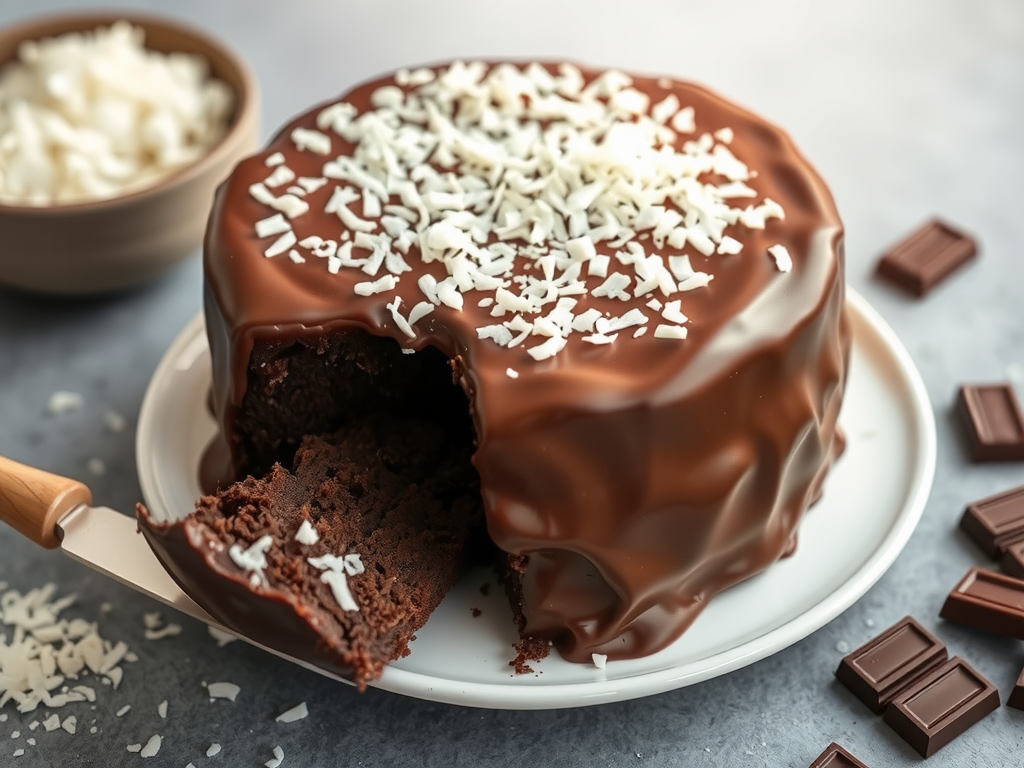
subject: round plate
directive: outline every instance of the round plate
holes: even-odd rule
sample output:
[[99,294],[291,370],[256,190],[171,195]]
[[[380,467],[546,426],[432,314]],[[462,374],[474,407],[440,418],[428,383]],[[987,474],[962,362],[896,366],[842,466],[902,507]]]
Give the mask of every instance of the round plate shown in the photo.
[[[388,667],[375,687],[428,700],[472,706],[513,709],[541,709],[582,706],[649,695],[693,684],[753,663],[811,634],[851,605],[877,581],[905,546],[925,506],[935,466],[935,428],[927,394],[910,358],[889,327],[864,300],[850,290],[848,301],[853,330],[851,373],[840,420],[848,439],[847,449],[828,477],[822,499],[802,521],[795,555],[715,597],[683,637],[663,651],[641,659],[608,663],[606,669],[565,662],[555,654],[533,665],[535,674],[512,674],[509,664],[517,637],[503,593],[488,570],[471,571],[445,599],[411,645],[412,654]],[[151,513],[158,519],[176,519],[190,512],[200,492],[197,476],[198,460],[216,428],[205,406],[211,370],[202,318],[196,316],[173,343],[155,373],[142,405],[137,438],[137,457],[141,486]]]

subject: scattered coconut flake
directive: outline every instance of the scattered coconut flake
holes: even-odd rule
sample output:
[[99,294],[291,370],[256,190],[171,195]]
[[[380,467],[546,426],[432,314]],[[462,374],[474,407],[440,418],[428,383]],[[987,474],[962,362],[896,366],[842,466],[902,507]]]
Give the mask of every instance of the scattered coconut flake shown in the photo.
[[262,238],[282,234],[292,230],[290,222],[280,213],[276,214],[256,222],[255,227],[256,236]]
[[125,418],[116,412],[108,411],[104,415],[104,422],[108,430],[112,433],[118,434],[122,432],[125,426],[126,422]]
[[793,266],[792,259],[788,251],[784,246],[776,244],[767,249],[768,253],[774,258],[777,267],[780,272],[786,273],[791,271]]
[[59,716],[55,714],[52,714],[41,723],[46,732],[51,732],[60,728],[61,724]]
[[278,237],[264,252],[264,257],[271,258],[286,252],[294,246],[297,242],[297,238],[293,231],[289,230]]
[[127,745],[126,750],[131,753],[138,753],[142,751],[143,745],[140,743],[131,744]]
[[667,302],[661,316],[668,322],[681,325],[688,322],[688,317],[681,312],[681,300]]
[[510,378],[515,379],[519,377],[519,373],[515,370],[511,368],[506,368],[506,375]]
[[356,283],[354,287],[354,292],[359,295],[364,296],[368,296],[394,290],[398,282],[399,278],[391,274],[387,274],[375,281],[371,281]]
[[308,151],[322,155],[328,155],[331,151],[331,138],[325,134],[315,130],[300,128],[295,128],[291,134],[292,141],[300,151]]
[[[650,238],[657,248],[691,249],[706,256],[737,253],[742,244],[726,232],[734,223],[751,226],[783,211],[768,198],[743,208],[732,207],[729,201],[757,195],[745,182],[757,175],[727,149],[734,136],[726,125],[679,145],[678,134],[695,132],[695,113],[672,94],[653,106],[622,72],[606,71],[588,83],[577,69],[564,65],[555,76],[539,64],[490,66],[477,62],[396,74],[395,81],[372,92],[365,112],[346,102],[327,106],[315,117],[318,130],[296,129],[291,136],[299,152],[330,155],[332,130],[354,147],[351,155],[327,160],[312,184],[299,182],[303,191],[314,192],[330,179],[339,180],[323,209],[341,218],[346,251],[326,255],[328,274],[355,267],[374,277],[382,265],[394,277],[410,269],[406,259],[415,245],[423,262],[441,261],[449,276],[442,281],[425,274],[417,283],[428,302],[461,311],[467,291],[493,293],[476,301],[495,317],[511,314],[502,332],[489,325],[479,335],[511,349],[533,334],[549,338],[528,352],[540,361],[560,352],[570,334],[593,331],[577,327],[570,311],[562,323],[551,318],[545,306],[577,294],[626,301],[658,291],[665,295],[706,287],[714,275],[694,271],[686,255],[646,256],[639,240]],[[387,306],[397,326],[411,338],[420,302],[406,318],[397,309],[409,296],[396,296]],[[288,195],[277,197],[259,182],[249,190],[259,202],[290,217],[298,213],[282,207]],[[397,289],[397,283],[358,282],[367,295]],[[583,341],[609,344],[616,335],[604,329]],[[370,254],[353,259],[353,246]]]
[[206,755],[208,757],[213,757],[217,755],[221,752],[221,745],[218,743],[212,743],[207,750]]
[[301,524],[294,538],[301,544],[307,546],[311,546],[315,544],[319,541],[319,534],[317,530],[308,519],[304,519]]
[[176,623],[170,623],[158,629],[148,629],[144,631],[144,635],[147,640],[159,640],[167,637],[178,636],[183,632],[182,627]]
[[157,708],[158,714],[161,719],[166,719],[167,715],[168,705],[168,701],[164,700],[159,704]]
[[238,639],[233,635],[217,627],[210,625],[207,627],[209,635],[217,642],[218,647],[223,647],[232,642],[234,642]]
[[160,749],[162,742],[162,737],[159,735],[153,735],[142,748],[139,754],[143,758],[148,758],[156,756]]
[[688,331],[686,327],[669,325],[663,324],[659,324],[656,328],[653,334],[655,338],[676,339],[686,339]]
[[16,730],[11,733],[10,738],[12,739],[16,739],[20,738],[20,731]]
[[18,748],[13,752],[12,756],[15,757],[20,757],[24,755],[26,751],[22,748]]
[[106,466],[104,462],[96,456],[87,460],[87,469],[93,476],[100,477],[106,473]]
[[74,735],[76,731],[77,725],[77,718],[74,716],[68,716],[61,724],[61,728],[70,734]]
[[276,722],[285,723],[289,723],[306,718],[309,714],[306,702],[302,702],[277,716]]
[[211,683],[207,686],[207,694],[212,699],[220,698],[229,700],[234,702],[240,690],[239,686],[229,682],[217,682]]
[[27,744],[31,746],[36,746],[38,741],[34,738],[28,738],[26,741]]
[[592,660],[595,667],[602,670],[606,668],[607,658],[607,654],[592,653]]
[[[274,188],[288,184],[296,178],[295,173],[285,165],[278,165],[273,171],[263,182],[268,188]],[[300,187],[299,192],[302,193],[304,192]]]
[[268,768],[279,768],[279,767],[283,761],[284,755],[283,749],[279,746],[275,746],[272,751],[274,755],[274,757],[263,764]]
[[48,401],[47,408],[48,413],[52,415],[57,415],[78,410],[84,405],[84,398],[79,394],[67,391],[56,391],[50,397]]
[[281,152],[275,152],[267,157],[264,162],[267,167],[272,167],[283,164],[286,160],[284,156]]
[[128,713],[131,709],[131,705],[125,705],[118,710],[117,709],[116,716],[121,717]]
[[263,572],[267,565],[265,554],[273,544],[273,537],[268,534],[263,536],[246,549],[239,544],[233,544],[229,549],[228,554],[233,563],[242,571],[250,573],[250,583],[254,586],[267,583]]

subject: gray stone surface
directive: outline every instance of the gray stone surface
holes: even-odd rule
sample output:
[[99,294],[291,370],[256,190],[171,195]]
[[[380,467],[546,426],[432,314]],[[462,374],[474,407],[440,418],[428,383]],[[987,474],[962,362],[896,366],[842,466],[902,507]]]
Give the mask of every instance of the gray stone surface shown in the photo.
[[[219,650],[201,626],[185,619],[182,637],[146,642],[141,617],[154,603],[54,554],[34,548],[0,525],[0,579],[23,591],[51,580],[80,599],[68,613],[99,621],[104,636],[128,641],[139,656],[117,691],[101,686],[96,709],[78,704],[78,734],[30,732],[31,716],[0,708],[0,766],[112,766],[136,764],[124,747],[162,733],[163,749],[147,766],[261,766],[277,743],[285,750],[285,766],[527,766],[805,766],[834,739],[872,766],[917,766],[919,757],[831,676],[844,647],[854,647],[909,612],[996,683],[1004,700],[1024,663],[1022,644],[942,622],[937,616],[943,597],[967,567],[985,559],[954,527],[966,502],[1024,482],[1023,465],[970,465],[951,407],[958,382],[1020,379],[1024,372],[1024,217],[1019,214],[1024,163],[1024,6],[1016,0],[864,0],[854,3],[783,0],[779,2],[520,2],[505,5],[437,0],[431,3],[223,2],[107,2],[108,6],[170,12],[227,39],[251,62],[262,84],[265,134],[295,113],[367,76],[395,67],[457,56],[565,57],[638,71],[667,72],[701,81],[787,127],[831,185],[848,228],[848,281],[888,320],[909,350],[930,393],[938,429],[938,470],[923,519],[901,556],[876,586],[841,616],[796,645],[745,669],[684,689],[635,701],[554,712],[483,711],[419,701],[372,690],[363,695],[238,643]],[[134,458],[134,426],[147,382],[167,345],[199,308],[201,277],[197,259],[152,284],[122,295],[94,300],[51,300],[0,290],[0,454],[89,482],[98,501],[128,512],[140,497]],[[876,256],[885,245],[936,212],[979,234],[982,257],[922,301],[913,299],[872,277]],[[1024,752],[1024,713],[1003,707],[928,761],[933,766],[1019,766]],[[0,5],[0,25],[42,11],[86,5],[39,0],[7,0]],[[58,417],[45,415],[47,398],[59,388],[82,393],[86,407]],[[230,680],[243,686],[237,703],[207,701],[200,683]],[[275,724],[274,716],[300,701],[309,703],[310,718],[290,725]],[[129,427],[115,435],[102,425],[107,409],[125,415]],[[97,478],[86,468],[90,458],[102,459],[107,473]],[[211,742],[224,745],[218,758],[204,757]],[[169,700],[168,718],[160,720],[156,705]]]

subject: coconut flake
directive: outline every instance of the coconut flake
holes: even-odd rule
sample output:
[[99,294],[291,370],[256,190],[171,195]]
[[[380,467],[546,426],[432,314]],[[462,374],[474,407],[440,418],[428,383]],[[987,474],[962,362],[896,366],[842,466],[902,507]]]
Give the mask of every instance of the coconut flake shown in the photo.
[[79,394],[73,392],[63,391],[57,391],[52,393],[48,401],[47,410],[50,415],[59,415],[81,409],[84,404],[84,398]]
[[294,129],[291,134],[291,138],[296,147],[301,151],[307,151],[322,155],[328,155],[331,151],[331,140],[329,136],[318,131],[299,127]]
[[767,249],[768,253],[772,256],[779,271],[785,273],[790,272],[793,266],[793,262],[788,250],[784,246],[776,244]]
[[280,212],[256,222],[255,229],[257,236],[261,238],[282,234],[291,230],[291,224]]
[[607,658],[607,654],[592,653],[592,660],[595,667],[602,670],[606,669]]
[[311,546],[315,544],[319,541],[319,534],[317,530],[308,519],[304,519],[301,524],[294,538],[301,544],[307,546]]
[[250,580],[254,585],[267,582],[263,572],[267,565],[265,554],[273,544],[273,537],[269,534],[263,536],[246,549],[239,544],[233,544],[228,551],[229,557],[236,566],[243,571],[251,573]]
[[208,748],[206,752],[206,757],[213,757],[217,755],[221,752],[221,745],[218,743],[212,743]]
[[659,324],[656,328],[653,334],[655,338],[676,339],[685,339],[687,336],[687,327],[669,325],[663,324]]
[[277,716],[276,722],[283,723],[291,723],[306,718],[309,714],[306,702],[302,702],[295,706],[289,709]]
[[232,642],[234,642],[238,639],[233,635],[217,627],[208,624],[208,633],[217,643],[218,647],[223,647]]
[[264,764],[267,768],[279,768],[279,767],[283,761],[284,755],[283,749],[279,746],[275,746],[272,751],[275,756],[271,759],[266,761]]
[[214,682],[207,685],[207,694],[212,699],[227,699],[234,702],[241,688],[238,685],[228,682]]

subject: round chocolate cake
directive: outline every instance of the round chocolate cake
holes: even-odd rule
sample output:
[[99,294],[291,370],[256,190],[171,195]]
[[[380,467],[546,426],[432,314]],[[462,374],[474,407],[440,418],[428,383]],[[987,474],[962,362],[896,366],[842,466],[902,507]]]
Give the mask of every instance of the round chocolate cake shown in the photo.
[[[836,424],[847,374],[850,337],[845,318],[841,223],[827,188],[782,131],[697,85],[558,64],[454,64],[401,72],[358,87],[288,124],[262,153],[241,163],[217,194],[205,245],[205,308],[213,365],[212,405],[222,437],[206,460],[208,484],[223,487],[182,524],[142,526],[172,573],[225,623],[273,644],[257,620],[240,619],[273,590],[291,594],[297,607],[317,598],[288,583],[288,569],[246,569],[244,559],[202,557],[202,536],[242,549],[259,542],[274,515],[273,504],[247,503],[268,512],[250,525],[228,525],[240,505],[220,502],[236,479],[294,472],[298,447],[308,463],[309,436],[334,435],[373,414],[437,425],[436,470],[460,452],[472,456],[474,508],[452,489],[426,494],[444,501],[462,521],[483,511],[487,535],[506,563],[506,582],[523,638],[550,640],[569,661],[649,655],[678,638],[714,594],[768,567],[794,546],[798,522],[817,496],[842,443]],[[306,519],[325,535],[368,494],[360,492],[341,505],[314,501],[330,493],[318,479],[291,500],[285,539]],[[254,575],[251,601],[218,600],[209,569]],[[480,550],[470,523],[409,524],[409,535],[428,536],[438,527],[465,534],[461,558]],[[324,664],[311,648],[337,647],[336,624],[309,624],[311,660]],[[362,613],[373,612],[369,580],[351,576],[349,584]],[[354,535],[332,539],[338,558],[360,550]],[[423,618],[409,618],[407,637],[385,653],[398,656]],[[323,570],[299,565],[290,578],[304,584]]]

